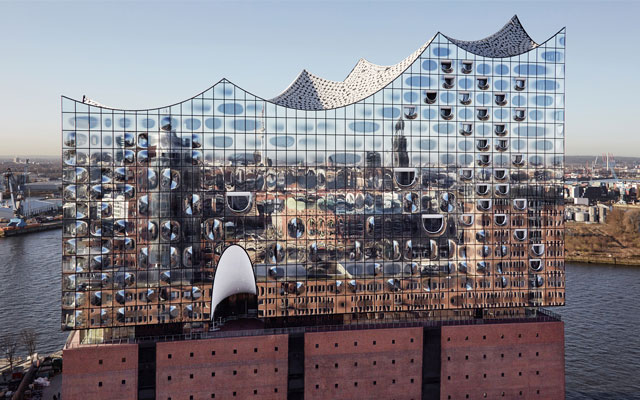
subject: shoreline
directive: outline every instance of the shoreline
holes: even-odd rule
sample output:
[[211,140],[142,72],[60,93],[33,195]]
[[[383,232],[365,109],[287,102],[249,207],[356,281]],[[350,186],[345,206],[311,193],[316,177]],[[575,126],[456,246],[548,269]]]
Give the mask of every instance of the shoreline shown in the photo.
[[640,259],[628,259],[616,257],[610,257],[594,255],[585,255],[573,256],[565,255],[565,263],[593,264],[600,264],[620,266],[631,267],[636,267],[640,266]]

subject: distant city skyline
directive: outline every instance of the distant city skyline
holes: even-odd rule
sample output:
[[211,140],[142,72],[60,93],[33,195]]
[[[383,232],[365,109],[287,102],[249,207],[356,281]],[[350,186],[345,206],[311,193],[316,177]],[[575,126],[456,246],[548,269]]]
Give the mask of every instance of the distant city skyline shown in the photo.
[[[6,40],[0,42],[0,49],[5,56],[0,82],[0,113],[3,123],[1,157],[60,155],[60,94],[79,99],[84,95],[104,104],[126,110],[169,105],[197,94],[221,79],[226,78],[266,99],[279,95],[305,67],[317,76],[342,81],[361,57],[380,65],[395,64],[429,40],[438,30],[458,39],[477,39],[479,30],[487,37],[516,13],[534,40],[540,44],[556,33],[558,26],[567,26],[567,39],[571,45],[566,62],[568,71],[566,109],[566,155],[586,155],[610,152],[618,156],[636,156],[640,147],[640,136],[634,134],[635,98],[640,90],[640,80],[634,72],[640,60],[632,42],[640,33],[636,20],[640,7],[637,2],[550,2],[441,2],[425,4],[418,2],[319,2],[302,4],[279,2],[198,3],[103,2],[95,3],[5,2],[0,6],[6,18],[0,29],[0,33]],[[405,25],[407,13],[425,13],[424,24]],[[86,46],[86,52],[75,54],[67,50]],[[226,32],[228,41],[216,40]]]

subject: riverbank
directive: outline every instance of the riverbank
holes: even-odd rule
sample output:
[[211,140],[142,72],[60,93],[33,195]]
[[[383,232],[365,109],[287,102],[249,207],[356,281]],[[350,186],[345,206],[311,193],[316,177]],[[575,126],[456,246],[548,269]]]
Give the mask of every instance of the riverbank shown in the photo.
[[590,255],[571,255],[567,253],[565,256],[565,262],[575,264],[577,265],[582,264],[588,264],[611,265],[630,267],[640,267],[640,259],[636,258],[628,259],[630,258],[609,257],[609,256],[589,254]]
[[640,210],[615,208],[607,217],[607,222],[603,224],[595,223],[587,223],[567,222],[565,236],[565,262],[630,266],[640,266]]

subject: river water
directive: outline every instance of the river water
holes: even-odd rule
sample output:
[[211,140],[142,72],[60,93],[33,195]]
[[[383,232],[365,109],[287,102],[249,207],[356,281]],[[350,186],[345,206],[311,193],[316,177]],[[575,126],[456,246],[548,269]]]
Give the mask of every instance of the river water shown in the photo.
[[[640,267],[616,267],[596,265],[567,265],[567,306],[551,309],[561,315],[565,321],[566,361],[566,391],[568,400],[581,400],[585,399],[612,400],[640,399],[640,309],[638,299],[640,295]],[[43,355],[60,350],[68,335],[60,331],[61,247],[61,230],[54,230],[22,236],[0,239],[0,336],[28,327],[36,329],[39,333],[38,351]]]

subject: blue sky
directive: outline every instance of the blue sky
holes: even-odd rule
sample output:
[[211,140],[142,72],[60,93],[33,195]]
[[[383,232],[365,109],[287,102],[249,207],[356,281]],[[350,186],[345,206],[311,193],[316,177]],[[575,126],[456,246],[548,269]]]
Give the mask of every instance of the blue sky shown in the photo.
[[60,94],[79,99],[84,94],[101,103],[121,108],[147,108],[171,104],[195,95],[224,77],[261,97],[271,98],[286,88],[303,68],[327,79],[343,80],[360,57],[381,65],[395,64],[418,48],[438,31],[462,40],[476,40],[494,33],[516,13],[534,40],[541,43],[563,27],[567,26],[566,145],[568,155],[610,152],[620,156],[640,156],[640,133],[637,128],[638,100],[640,93],[640,57],[638,50],[640,1],[581,1],[432,2],[420,1],[375,2],[350,1],[286,2],[282,1],[190,2],[115,1],[55,2],[0,2],[0,118],[2,122],[0,155],[60,155]]

